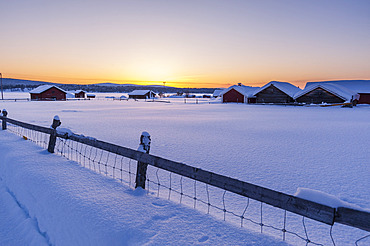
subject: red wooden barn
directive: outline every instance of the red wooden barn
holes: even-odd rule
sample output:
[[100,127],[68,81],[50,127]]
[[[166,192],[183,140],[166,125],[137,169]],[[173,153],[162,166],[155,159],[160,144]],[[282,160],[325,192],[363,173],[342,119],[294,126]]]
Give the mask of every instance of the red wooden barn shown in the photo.
[[229,102],[236,103],[255,103],[255,96],[253,96],[254,92],[260,87],[255,87],[245,86],[239,83],[238,85],[235,85],[228,88],[221,92],[220,96],[222,96],[222,102],[225,103],[231,103]]
[[66,96],[67,92],[56,86],[52,85],[43,85],[41,86],[40,86],[31,91],[30,90],[31,100],[66,100]]

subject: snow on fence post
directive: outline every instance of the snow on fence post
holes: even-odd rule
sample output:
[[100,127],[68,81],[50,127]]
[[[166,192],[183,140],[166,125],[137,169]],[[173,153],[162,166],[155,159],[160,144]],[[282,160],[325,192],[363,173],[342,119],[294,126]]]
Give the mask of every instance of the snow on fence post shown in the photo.
[[56,128],[61,125],[61,122],[58,116],[54,116],[53,122],[51,126],[53,129],[51,132],[49,142],[48,148],[48,152],[53,153],[54,153],[54,150],[56,142],[57,132]]
[[6,130],[7,128],[7,119],[6,121],[8,113],[5,108],[4,110],[3,108],[2,113],[2,117],[3,115],[2,120],[2,130]]
[[[144,189],[145,189],[145,185],[147,168],[148,165],[149,164],[138,161],[137,165],[136,180],[136,184],[135,188],[140,187]],[[151,139],[149,133],[144,131],[145,132],[142,132],[140,139],[140,144],[138,150],[138,151],[149,154],[150,148]]]

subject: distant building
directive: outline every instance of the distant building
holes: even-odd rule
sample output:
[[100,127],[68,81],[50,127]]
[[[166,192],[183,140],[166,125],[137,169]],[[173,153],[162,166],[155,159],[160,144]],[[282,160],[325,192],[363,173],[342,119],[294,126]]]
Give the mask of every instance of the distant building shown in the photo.
[[267,84],[254,92],[254,96],[256,97],[256,103],[271,103],[280,104],[293,103],[294,101],[294,95],[300,91],[302,90],[290,83],[284,82],[272,81]]
[[52,85],[42,85],[30,91],[31,100],[66,100],[66,96],[67,92],[56,86]]
[[92,99],[96,97],[95,94],[86,94],[86,95],[88,99]]
[[222,96],[222,102],[225,103],[231,103],[229,102],[238,103],[255,103],[256,99],[254,95],[253,95],[256,90],[260,88],[259,87],[255,87],[245,86],[239,83],[238,85],[234,85],[226,89],[220,93],[220,96]]
[[156,94],[153,91],[149,90],[135,90],[133,91],[129,93],[128,92],[129,98],[136,99],[147,99],[154,98]]
[[84,92],[86,91],[81,90],[77,90],[75,93],[75,98],[85,98],[86,93]]
[[313,84],[307,84],[305,88],[294,96],[294,98],[298,103],[315,104],[327,103],[329,104],[349,102],[353,100],[359,100],[359,94],[345,87],[341,86],[337,84],[327,83],[315,83]]

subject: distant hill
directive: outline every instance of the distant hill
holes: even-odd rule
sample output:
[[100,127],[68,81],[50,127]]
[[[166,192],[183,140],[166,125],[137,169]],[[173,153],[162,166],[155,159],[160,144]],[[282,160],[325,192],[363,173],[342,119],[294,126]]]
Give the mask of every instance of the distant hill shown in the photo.
[[93,84],[91,85],[102,86],[137,86],[134,84],[125,84],[109,83],[95,83],[97,84]]
[[56,85],[61,88],[68,91],[77,90],[83,90],[89,92],[111,92],[126,93],[130,92],[134,90],[152,90],[157,93],[205,93],[212,94],[216,88],[180,88],[158,85],[143,85],[127,84],[105,83],[100,83],[83,85],[75,84],[67,84],[39,81],[27,80],[8,78],[3,78],[3,88],[6,90],[29,90],[45,84],[52,85]]
[[27,86],[29,85],[34,86],[34,85],[51,84],[58,84],[56,83],[41,81],[25,80],[19,79],[7,78],[3,78],[2,80],[3,86],[12,85],[23,85]]

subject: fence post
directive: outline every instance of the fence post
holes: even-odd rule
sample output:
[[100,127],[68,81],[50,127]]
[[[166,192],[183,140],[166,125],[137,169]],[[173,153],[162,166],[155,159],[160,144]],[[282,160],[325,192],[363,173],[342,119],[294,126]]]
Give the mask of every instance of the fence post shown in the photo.
[[6,120],[8,113],[5,108],[4,110],[3,108],[2,114],[3,118],[2,119],[2,130],[6,130],[7,128],[7,124]]
[[56,144],[56,139],[57,133],[56,128],[61,125],[61,122],[58,116],[56,116],[58,115],[54,116],[53,122],[51,126],[53,129],[50,135],[49,143],[48,148],[48,152],[53,153],[54,153],[54,149]]
[[[138,161],[137,165],[136,180],[136,184],[135,188],[140,187],[144,189],[145,189],[146,173],[148,164]],[[142,132],[140,139],[140,144],[138,150],[144,153],[148,153],[149,154],[150,149],[150,145],[151,141],[150,134],[147,132]]]

